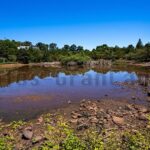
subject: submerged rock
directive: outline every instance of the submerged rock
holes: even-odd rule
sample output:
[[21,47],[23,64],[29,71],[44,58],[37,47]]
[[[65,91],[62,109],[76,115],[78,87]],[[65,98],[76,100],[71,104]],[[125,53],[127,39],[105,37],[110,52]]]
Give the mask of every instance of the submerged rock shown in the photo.
[[71,101],[70,100],[66,103],[71,104]]

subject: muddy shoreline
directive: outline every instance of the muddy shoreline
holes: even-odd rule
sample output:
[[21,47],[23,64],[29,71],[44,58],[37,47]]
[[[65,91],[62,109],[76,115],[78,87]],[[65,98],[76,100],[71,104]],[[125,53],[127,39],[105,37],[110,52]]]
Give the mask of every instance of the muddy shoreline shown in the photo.
[[[38,66],[43,67],[41,66],[46,67],[51,67],[58,68],[62,67],[62,66],[61,62],[43,62],[41,63],[35,63],[23,64],[19,63],[11,64],[0,64],[0,68],[5,68],[9,69],[13,68],[17,68],[25,66]],[[126,65],[139,67],[143,67],[150,68],[150,62],[144,62],[146,63],[142,62],[141,63],[139,62],[132,61],[120,60],[116,60],[118,61],[112,62],[112,65],[117,65],[115,64],[120,65]],[[101,64],[97,63],[99,61],[91,61],[90,64],[90,66],[97,66]],[[105,66],[109,66],[106,64],[106,65],[104,64]],[[110,67],[112,66],[110,65],[109,65]]]

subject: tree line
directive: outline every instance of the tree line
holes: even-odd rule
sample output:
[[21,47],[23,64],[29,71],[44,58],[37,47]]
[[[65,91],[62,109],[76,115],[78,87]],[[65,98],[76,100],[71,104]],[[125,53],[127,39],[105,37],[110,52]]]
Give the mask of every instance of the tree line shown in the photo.
[[5,39],[7,40],[0,40],[0,63],[9,63],[14,62],[27,63],[48,62],[56,61],[60,61],[65,64],[66,63],[70,61],[74,61],[79,63],[80,64],[81,64],[89,60],[96,60],[101,59],[116,60],[120,59],[131,60],[142,62],[146,62],[150,61],[150,43],[145,44],[145,46],[140,38],[136,45],[137,46],[130,45],[126,47],[118,47],[120,46],[111,47],[105,44],[98,46],[94,49],[90,51],[90,50],[86,49],[85,50],[83,46],[77,46],[74,44],[70,46],[71,45],[65,45],[61,48],[58,47],[56,43],[47,44],[40,42],[35,45],[34,45],[29,41],[21,42],[13,40]]

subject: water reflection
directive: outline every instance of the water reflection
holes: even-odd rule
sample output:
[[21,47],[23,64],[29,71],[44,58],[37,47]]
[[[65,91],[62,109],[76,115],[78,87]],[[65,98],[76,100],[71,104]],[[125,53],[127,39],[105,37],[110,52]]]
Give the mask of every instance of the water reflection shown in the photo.
[[7,119],[5,120],[27,118],[25,119],[33,118],[34,116],[52,108],[58,107],[70,100],[73,102],[77,102],[83,99],[95,99],[104,98],[106,94],[110,96],[108,97],[123,99],[135,95],[142,99],[143,95],[141,89],[136,89],[136,91],[131,90],[122,88],[113,84],[115,82],[125,82],[129,81],[132,82],[137,81],[145,85],[148,80],[149,82],[149,73],[145,74],[145,70],[136,70],[132,68],[112,68],[111,70],[106,68],[63,68],[59,69],[39,67],[22,67],[22,68],[10,70],[6,69],[0,70],[0,117]]
[[136,80],[138,75],[140,82],[144,77],[145,82],[149,79],[149,75],[147,74],[145,74],[143,75],[137,72],[128,71],[124,70],[120,71],[116,70],[115,69],[110,71],[109,69],[104,68],[96,69],[98,68],[91,69],[93,70],[86,68],[80,68],[58,69],[51,68],[37,67],[23,67],[21,68],[12,70],[8,70],[6,69],[0,70],[0,87],[4,87],[8,86],[13,83],[24,84],[27,82],[25,81],[33,80],[32,84],[35,85],[39,84],[38,83],[38,79],[44,79],[48,77],[51,78],[56,78],[56,83],[60,84],[60,82],[58,82],[62,79],[64,83],[66,82],[64,78],[65,77],[69,76],[70,78],[70,86],[74,81],[75,75],[82,75],[83,79],[84,78],[82,82],[83,82],[84,85],[84,80],[88,81],[89,85],[94,79],[96,83],[97,84],[99,84],[99,80],[100,80],[105,84],[109,77],[110,82],[114,82],[114,75],[117,76],[117,78],[121,78],[127,80]]

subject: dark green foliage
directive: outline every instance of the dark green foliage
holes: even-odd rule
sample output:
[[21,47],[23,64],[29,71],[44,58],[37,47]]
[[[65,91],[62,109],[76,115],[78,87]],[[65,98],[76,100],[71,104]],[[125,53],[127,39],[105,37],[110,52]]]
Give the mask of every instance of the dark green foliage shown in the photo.
[[26,63],[25,64],[29,63],[29,55],[27,50],[22,49],[18,51],[17,60],[22,63]]
[[136,46],[137,49],[142,49],[143,48],[143,44],[141,39],[140,38]]
[[[87,61],[91,59],[91,60],[106,59],[116,60],[118,59],[133,60],[141,62],[146,62],[150,61],[150,43],[143,45],[143,44],[140,38],[136,46],[130,45],[126,47],[121,48],[117,46],[113,47],[109,47],[108,45],[104,44],[100,46],[97,46],[95,50],[94,48],[92,51],[85,49],[81,46],[77,46],[74,44],[70,46],[68,45],[64,45],[63,48],[58,48],[56,43],[47,44],[39,42],[34,47],[30,41],[20,42],[13,40],[0,40],[0,63],[15,62],[27,63],[34,62],[32,63],[43,62],[62,61],[63,64],[66,64],[71,61],[75,61],[78,64],[83,64]],[[18,47],[21,46],[25,46],[27,47],[23,49],[23,47],[19,48]]]
[[72,61],[75,62],[79,65],[82,65],[86,62],[90,60],[90,57],[79,54],[75,54],[77,55],[66,56],[62,56],[60,59],[60,60],[63,64],[68,65],[66,64]]

